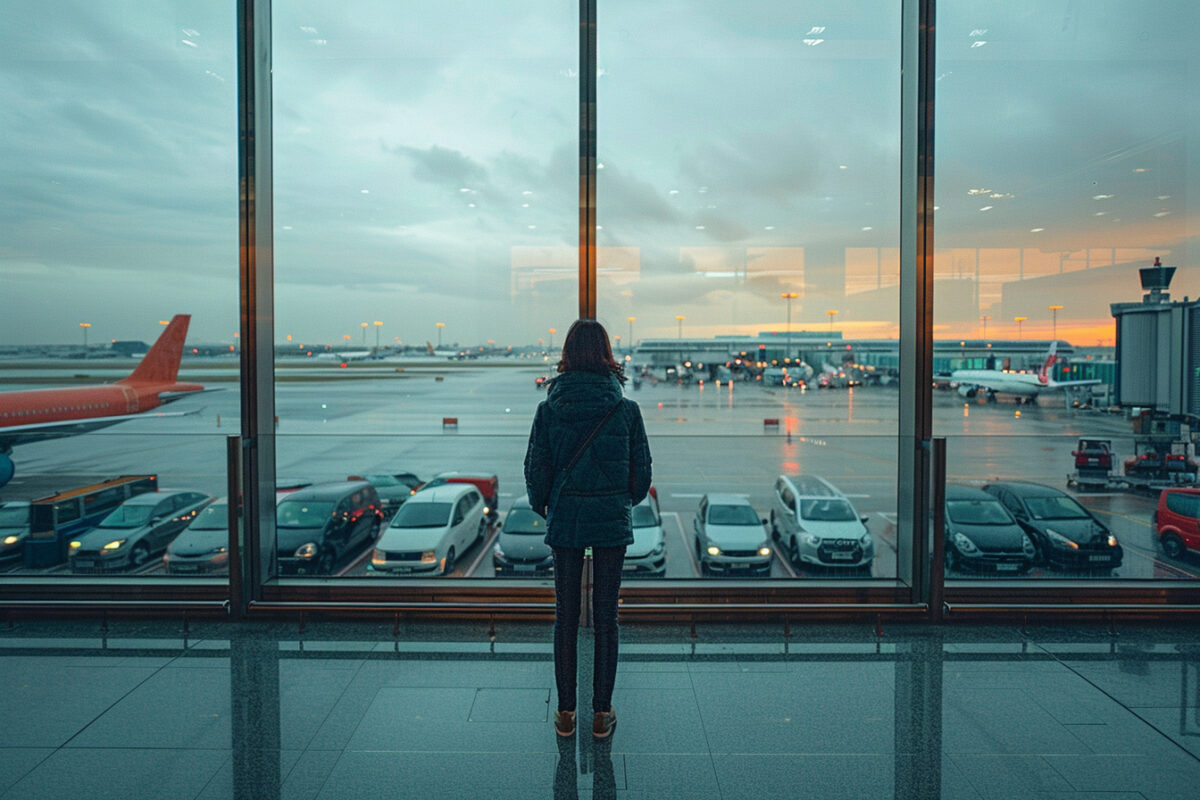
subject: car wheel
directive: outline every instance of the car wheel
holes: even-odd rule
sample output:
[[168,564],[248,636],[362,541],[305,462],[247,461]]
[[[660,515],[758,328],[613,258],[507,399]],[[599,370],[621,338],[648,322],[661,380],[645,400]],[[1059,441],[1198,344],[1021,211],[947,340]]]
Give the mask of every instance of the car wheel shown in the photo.
[[1173,559],[1182,559],[1186,553],[1187,549],[1185,544],[1179,536],[1173,533],[1167,533],[1161,539],[1161,544],[1165,555]]
[[485,537],[488,526],[488,522],[486,518],[481,518],[473,545],[482,541]]
[[447,553],[443,569],[443,576],[448,576],[452,574],[454,570],[456,557],[455,550],[452,546]]
[[794,566],[798,566],[801,561],[797,542],[795,537],[793,536],[791,540],[788,552],[788,556],[791,562]]
[[130,562],[135,567],[139,567],[145,564],[149,561],[150,555],[149,547],[144,543],[139,543],[132,548],[130,555]]
[[370,540],[374,541],[378,539],[381,529],[381,523],[380,519],[376,518],[373,523],[370,532]]
[[770,526],[772,539],[778,541],[780,537],[780,533],[777,524],[775,513],[773,509],[770,514]]

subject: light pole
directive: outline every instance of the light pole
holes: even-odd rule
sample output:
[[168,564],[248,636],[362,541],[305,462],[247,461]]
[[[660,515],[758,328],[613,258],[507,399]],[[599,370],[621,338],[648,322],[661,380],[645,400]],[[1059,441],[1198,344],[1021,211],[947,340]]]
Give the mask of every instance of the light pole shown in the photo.
[[632,351],[633,341],[633,323],[637,320],[633,315],[625,318],[629,325],[628,337],[627,342],[627,347]]
[[1056,341],[1057,339],[1057,312],[1063,309],[1064,305],[1052,305],[1048,307],[1052,314],[1052,339]]
[[362,345],[365,347],[367,329],[370,323],[367,322],[361,322],[362,334]]
[[1020,341],[1022,338],[1022,323],[1028,319],[1026,316],[1016,316],[1013,321],[1017,324],[1018,330],[1018,340]]
[[376,330],[376,345],[375,347],[378,351],[380,344],[380,329],[384,322],[376,320],[372,322]]
[[554,349],[554,342],[553,337],[556,332],[556,328],[548,328],[549,336],[549,347],[548,349],[552,352]]
[[85,352],[86,353],[88,346],[88,330],[92,324],[88,322],[80,322],[79,325],[83,330],[83,344]]
[[982,315],[980,319],[982,326],[982,338],[985,342],[987,338],[987,322],[991,319],[990,315]]
[[442,331],[445,326],[445,322],[436,322],[435,325],[437,329],[438,339],[438,349],[440,349],[442,345]]
[[833,331],[834,317],[840,312],[837,310],[832,310],[832,309],[825,312],[829,318],[829,332],[831,335]]
[[682,337],[682,322],[686,319],[686,315],[676,315],[675,318],[677,320],[678,328],[678,337],[681,341]]
[[786,292],[779,295],[787,301],[787,352],[784,358],[790,358],[792,349],[791,322],[791,314],[792,300],[798,297],[798,292]]

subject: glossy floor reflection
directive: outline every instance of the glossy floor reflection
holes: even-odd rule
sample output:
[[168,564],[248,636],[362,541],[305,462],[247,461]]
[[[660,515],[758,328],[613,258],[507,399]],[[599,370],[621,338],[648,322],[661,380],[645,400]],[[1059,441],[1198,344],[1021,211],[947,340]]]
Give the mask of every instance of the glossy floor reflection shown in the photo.
[[[614,706],[620,719],[611,741],[594,741],[585,715],[574,738],[557,737],[550,722],[555,703],[549,624],[498,625],[494,641],[483,624],[401,626],[327,622],[314,625],[193,623],[186,632],[180,622],[18,622],[0,629],[0,798],[539,798],[1058,798],[1180,800],[1200,795],[1200,634],[1182,627],[1050,628],[892,626],[878,639],[868,626],[794,627],[789,639],[778,626],[699,626],[696,638],[675,627],[625,625]],[[586,630],[580,641],[580,709],[590,709],[590,643]]]

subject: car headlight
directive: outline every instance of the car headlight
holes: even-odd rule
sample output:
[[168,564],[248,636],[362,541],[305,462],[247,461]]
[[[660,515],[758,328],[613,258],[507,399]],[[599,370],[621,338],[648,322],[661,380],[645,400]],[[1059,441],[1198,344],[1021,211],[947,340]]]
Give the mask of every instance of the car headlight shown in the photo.
[[82,542],[78,540],[72,540],[69,544],[69,548],[72,550],[78,549],[82,546]]
[[653,549],[652,554],[657,555],[663,553],[665,549],[664,543],[660,541]]
[[4,545],[10,545],[14,544],[19,540],[19,536],[15,535],[10,535],[5,537],[3,541]]
[[980,551],[976,546],[965,534],[959,533],[955,533],[953,537],[953,541],[959,551],[965,554],[975,554]]
[[381,549],[374,549],[372,554],[371,561],[372,565],[378,566],[386,564],[386,555]]
[[1064,535],[1048,527],[1045,532],[1048,538],[1060,547],[1067,547],[1075,550],[1079,550],[1079,545]]
[[712,556],[718,556],[722,554],[720,548],[714,545],[710,545],[707,549],[707,553]]
[[489,507],[485,505],[483,508],[482,512],[484,516],[486,516],[490,515],[491,511],[490,507]]
[[506,560],[506,557],[498,541],[493,547],[493,553],[494,557],[500,560]]
[[212,549],[209,553],[216,554],[226,553],[228,549],[226,546],[220,546]]
[[433,551],[426,551],[421,554],[421,563],[433,563],[437,561],[436,553]]
[[118,540],[111,541],[105,544],[102,549],[108,551],[113,551],[118,549],[126,543],[127,539],[120,539]]
[[1033,542],[1028,536],[1024,536],[1022,543],[1022,550],[1025,555],[1031,558],[1036,555],[1036,547]]
[[1116,536],[1110,533],[1107,537],[1107,542],[1108,546],[1113,547],[1118,546],[1118,541]]
[[295,558],[308,559],[314,558],[317,554],[318,548],[316,543],[311,542],[301,545],[294,553]]
[[762,546],[757,551],[759,556],[766,557],[770,556],[771,552],[771,548],[767,546]]
[[869,532],[862,535],[859,540],[860,543],[864,548],[870,546],[872,543],[872,538]]

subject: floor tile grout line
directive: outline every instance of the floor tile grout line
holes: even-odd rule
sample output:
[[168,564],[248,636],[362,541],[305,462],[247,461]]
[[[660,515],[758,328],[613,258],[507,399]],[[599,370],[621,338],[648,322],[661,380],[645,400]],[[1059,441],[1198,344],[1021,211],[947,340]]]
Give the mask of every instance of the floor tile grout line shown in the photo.
[[688,670],[689,681],[693,694],[693,699],[695,703],[700,721],[701,730],[704,736],[706,749],[713,771],[713,775],[717,790],[717,800],[723,800],[724,795],[717,769],[715,758],[704,720],[704,717],[700,707],[700,703],[696,689],[695,678],[696,673]]
[[1048,653],[1065,668],[1085,682],[1107,697],[1114,703],[1124,709],[1168,741],[1184,754],[1195,761],[1200,762],[1200,756],[1194,754],[1173,738],[1136,712],[1133,707],[1127,706],[1095,682],[1050,651],[1034,641],[1033,645]]
[[57,752],[57,749],[51,749],[51,752],[46,755],[34,765],[24,772],[0,792],[0,798],[8,794],[10,790],[41,766]]

